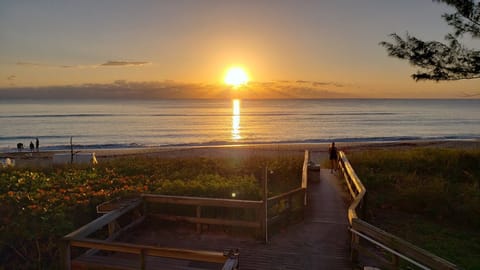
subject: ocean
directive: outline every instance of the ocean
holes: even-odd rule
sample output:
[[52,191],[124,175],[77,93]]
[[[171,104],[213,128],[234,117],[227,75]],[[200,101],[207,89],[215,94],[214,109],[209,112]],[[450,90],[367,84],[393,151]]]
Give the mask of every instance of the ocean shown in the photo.
[[304,100],[287,100],[85,100],[0,100],[0,152],[16,151],[16,144],[22,142],[27,149],[30,142],[39,137],[41,151],[69,149],[71,137],[76,149],[133,148],[168,146],[181,146],[286,143],[358,142],[425,140],[467,140],[480,138],[480,99],[448,100],[398,99],[338,99]]

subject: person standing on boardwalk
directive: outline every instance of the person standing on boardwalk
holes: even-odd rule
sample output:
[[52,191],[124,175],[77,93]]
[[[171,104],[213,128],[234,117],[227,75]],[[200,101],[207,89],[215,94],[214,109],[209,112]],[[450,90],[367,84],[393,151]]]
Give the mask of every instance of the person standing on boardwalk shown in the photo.
[[39,140],[37,136],[35,144],[36,152],[39,152]]
[[333,173],[334,169],[336,172],[337,168],[337,164],[338,156],[337,149],[335,145],[335,142],[332,142],[331,146],[329,148],[329,157],[331,164],[331,173]]

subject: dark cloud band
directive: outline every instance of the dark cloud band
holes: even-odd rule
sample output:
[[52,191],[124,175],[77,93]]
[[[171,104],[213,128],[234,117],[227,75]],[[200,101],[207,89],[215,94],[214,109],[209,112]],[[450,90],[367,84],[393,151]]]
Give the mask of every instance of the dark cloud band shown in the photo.
[[149,62],[139,61],[108,61],[104,63],[99,66],[117,66],[115,67],[122,66],[140,66],[144,65],[149,64]]

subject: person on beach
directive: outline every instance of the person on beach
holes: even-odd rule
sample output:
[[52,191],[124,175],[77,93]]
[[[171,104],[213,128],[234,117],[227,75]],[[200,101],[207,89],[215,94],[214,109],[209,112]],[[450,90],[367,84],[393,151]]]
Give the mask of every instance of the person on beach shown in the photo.
[[39,140],[37,136],[36,140],[35,145],[36,152],[39,152]]
[[18,152],[21,152],[24,147],[23,143],[17,143],[17,148]]
[[34,147],[35,147],[32,141],[30,143],[30,148],[31,152],[34,152]]
[[332,172],[337,170],[337,162],[338,156],[337,149],[335,145],[335,142],[332,142],[331,146],[329,148],[329,157],[331,164],[331,174]]

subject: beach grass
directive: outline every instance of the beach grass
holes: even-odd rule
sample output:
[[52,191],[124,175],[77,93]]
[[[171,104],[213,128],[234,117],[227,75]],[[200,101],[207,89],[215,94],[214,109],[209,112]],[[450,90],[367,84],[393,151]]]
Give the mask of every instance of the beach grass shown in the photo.
[[1,221],[0,232],[0,265],[17,269],[59,269],[59,252],[57,244],[61,237],[97,217],[95,210],[96,205],[111,199],[124,196],[129,197],[144,193],[223,198],[231,198],[234,192],[236,199],[261,200],[261,185],[267,167],[269,172],[269,197],[300,186],[303,155],[276,157],[254,156],[242,158],[171,158],[149,157],[140,155],[118,158],[111,158],[94,167],[82,167],[76,166],[54,167],[9,168],[0,171],[0,217]]
[[431,148],[414,148],[398,150],[374,150],[350,153],[348,157],[357,174],[365,185],[367,189],[367,219],[373,224],[453,262],[467,269],[480,269],[480,233],[478,229],[480,225],[480,150]]

